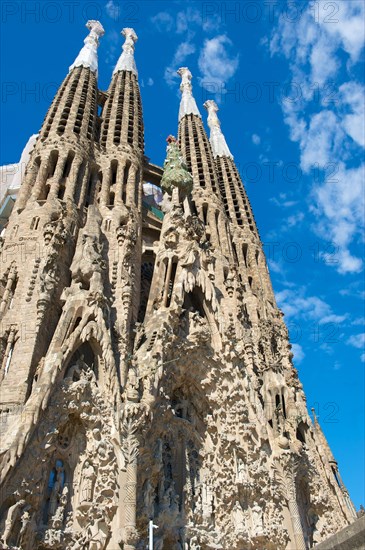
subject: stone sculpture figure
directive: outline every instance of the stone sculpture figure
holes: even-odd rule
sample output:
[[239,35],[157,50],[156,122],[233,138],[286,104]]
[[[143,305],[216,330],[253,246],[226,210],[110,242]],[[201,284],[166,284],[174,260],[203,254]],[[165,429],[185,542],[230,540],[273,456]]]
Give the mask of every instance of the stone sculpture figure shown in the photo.
[[95,470],[91,463],[86,459],[82,472],[81,487],[80,493],[81,491],[81,502],[92,502],[93,488],[96,477]]
[[59,499],[59,504],[51,520],[51,526],[55,529],[59,529],[62,525],[64,521],[65,512],[68,501],[68,486],[64,486],[61,495]]
[[263,514],[262,507],[255,501],[251,509],[252,525],[255,536],[258,536],[263,535]]
[[246,524],[246,520],[244,512],[242,509],[241,505],[238,500],[237,500],[232,511],[232,519],[235,529],[238,533],[240,532],[244,532],[247,527]]
[[56,465],[56,469],[54,483],[51,492],[49,502],[48,513],[48,517],[50,521],[57,510],[59,504],[62,493],[64,481],[64,469],[63,465],[61,461],[57,461]]
[[21,520],[22,515],[26,502],[23,498],[16,502],[16,503],[9,507],[6,518],[5,523],[4,532],[2,538],[6,548],[11,535],[14,528]]

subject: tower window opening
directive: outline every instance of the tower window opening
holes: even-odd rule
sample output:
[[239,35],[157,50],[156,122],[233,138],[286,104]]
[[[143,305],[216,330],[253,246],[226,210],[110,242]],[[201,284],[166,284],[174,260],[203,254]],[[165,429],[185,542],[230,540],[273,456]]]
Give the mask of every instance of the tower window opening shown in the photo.
[[52,151],[50,156],[49,173],[49,177],[53,177],[54,176],[58,160],[59,155],[58,151]]
[[95,175],[95,172],[91,172],[89,176],[87,189],[86,196],[85,204],[86,208],[92,201],[92,196],[91,198],[92,193],[92,189]]
[[135,205],[138,206],[139,200],[139,196],[140,178],[140,169],[138,169],[136,176],[135,184],[135,188],[134,195]]
[[138,315],[138,322],[143,322],[147,308],[149,297],[152,280],[154,271],[155,259],[155,253],[146,252],[142,257],[141,270],[141,284],[140,303]]
[[106,219],[104,225],[106,231],[110,231],[111,227],[111,219]]
[[280,407],[280,397],[277,393],[275,397],[275,406],[276,408]]
[[39,217],[33,217],[31,222],[30,229],[33,230],[37,230],[39,225],[40,219]]
[[287,417],[286,412],[286,408],[285,399],[284,395],[282,395],[282,407],[283,413],[285,420]]
[[123,203],[126,203],[126,192],[127,184],[129,176],[130,166],[131,168],[131,162],[129,161],[127,161],[124,169],[123,180],[123,188],[122,197]]
[[111,163],[111,183],[112,185],[116,183],[117,179],[117,174],[118,162],[114,160]]
[[167,300],[166,307],[169,307],[171,303],[171,299],[172,297],[175,279],[177,267],[177,260],[174,260],[172,265],[171,276],[169,283],[168,290]]
[[12,344],[10,348],[9,353],[6,359],[4,369],[4,377],[8,374],[12,357],[14,349],[14,344]]
[[203,220],[205,225],[207,225],[207,216],[208,206],[207,204],[203,204],[202,210],[203,212]]
[[247,268],[247,258],[248,246],[247,244],[243,244],[242,246],[243,256],[246,268]]
[[306,427],[304,423],[302,421],[298,426],[296,430],[296,438],[304,444],[305,444],[305,435]]
[[58,194],[58,199],[63,200],[65,192],[65,186],[61,184],[59,187]]
[[63,178],[67,178],[70,174],[71,169],[74,157],[75,157],[75,153],[72,151],[71,150],[68,154],[66,162],[64,168],[62,176]]

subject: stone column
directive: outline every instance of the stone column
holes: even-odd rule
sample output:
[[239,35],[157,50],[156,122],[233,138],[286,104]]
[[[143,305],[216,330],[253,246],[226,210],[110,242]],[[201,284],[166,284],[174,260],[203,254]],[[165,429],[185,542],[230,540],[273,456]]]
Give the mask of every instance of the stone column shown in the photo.
[[21,186],[19,192],[17,203],[17,209],[22,210],[25,206],[25,204],[29,196],[36,181],[40,166],[33,162],[32,166],[26,174],[24,181]]
[[66,154],[63,158],[59,158],[57,164],[55,172],[53,177],[52,180],[51,188],[49,193],[49,197],[55,198],[57,197],[61,181],[66,163],[68,154],[67,156]]
[[48,173],[49,157],[45,159],[43,158],[41,162],[37,175],[34,187],[31,195],[34,200],[37,200],[41,192],[42,188],[42,187],[45,183],[46,182]]
[[111,167],[110,164],[106,171],[104,171],[102,185],[100,202],[101,206],[106,206],[109,202],[110,183],[111,181]]
[[306,545],[304,537],[296,496],[295,484],[293,479],[288,480],[289,484],[288,491],[289,489],[289,495],[288,506],[293,528],[295,543],[295,550],[306,550]]
[[[135,550],[139,538],[136,528],[137,483],[137,464],[140,444],[136,434],[139,422],[135,415],[125,419],[123,423],[122,430],[124,438],[123,446],[126,463],[126,467],[125,504],[125,539],[124,550]],[[132,403],[134,407],[137,403]],[[126,406],[128,407],[128,401]]]
[[123,203],[122,198],[123,193],[124,177],[124,173],[126,165],[126,160],[122,159],[118,164],[116,183],[115,196],[115,205],[120,205]]
[[127,184],[126,185],[126,202],[127,206],[131,206],[134,205],[135,188],[136,182],[137,167],[136,166],[132,164],[129,171]]
[[64,200],[71,199],[69,200],[74,200],[76,187],[79,177],[79,172],[81,168],[84,160],[80,157],[74,157],[71,168],[70,173],[66,180],[66,188],[64,198]]

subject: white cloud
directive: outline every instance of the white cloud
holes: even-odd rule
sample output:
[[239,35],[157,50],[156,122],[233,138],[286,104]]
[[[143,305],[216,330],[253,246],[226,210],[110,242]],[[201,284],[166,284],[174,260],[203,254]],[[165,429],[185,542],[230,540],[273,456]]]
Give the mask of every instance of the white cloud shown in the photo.
[[175,16],[166,11],[160,12],[151,18],[151,20],[158,32],[168,32],[172,31],[178,34],[183,34],[195,27],[201,29],[206,32],[217,30],[221,24],[220,16],[216,15],[203,19],[201,10],[189,6],[184,10],[178,12]]
[[348,106],[350,113],[344,115],[342,123],[344,129],[349,136],[362,147],[365,147],[365,104],[364,100],[365,92],[365,87],[353,81],[351,81],[342,85],[339,89],[342,101],[345,106]]
[[294,356],[294,362],[298,364],[302,362],[305,356],[304,352],[301,345],[297,343],[293,343],[295,344],[292,344],[292,349]]
[[361,362],[365,362],[365,353],[362,353],[360,357]]
[[259,135],[255,134],[253,134],[252,137],[252,141],[255,145],[259,145],[261,143],[261,139]]
[[194,24],[199,26],[203,26],[202,15],[199,10],[189,7],[185,11],[181,11],[177,13],[176,20],[176,31],[179,35],[185,32]]
[[298,212],[298,213],[288,217],[286,221],[285,227],[287,228],[291,228],[299,224],[304,220],[305,216],[303,212]]
[[195,53],[196,49],[195,45],[188,38],[187,41],[183,42],[179,44],[176,50],[173,58],[170,65],[166,67],[164,75],[165,80],[169,86],[175,86],[178,78],[177,71],[184,62],[186,61],[187,57]]
[[232,42],[227,35],[223,34],[210,39],[206,39],[200,53],[198,63],[201,74],[200,83],[205,87],[213,84],[219,87],[219,94],[224,84],[232,78],[236,72],[239,64],[239,55],[231,53],[232,47]]
[[283,310],[287,318],[291,318],[299,320],[303,319],[306,321],[314,321],[321,325],[332,323],[341,324],[347,317],[347,315],[338,315],[333,312],[331,306],[319,297],[315,296],[307,296],[306,293],[305,288],[300,288],[298,289],[284,289],[276,294],[276,298],[280,308]]
[[359,333],[361,334],[352,335],[347,341],[348,344],[356,348],[360,349],[364,349],[365,347],[365,333]]
[[[362,260],[354,255],[352,246],[362,234],[364,227],[364,172],[365,164],[359,165],[359,147],[365,147],[365,136],[364,87],[352,79],[351,66],[358,61],[364,42],[364,30],[365,4],[360,0],[336,3],[337,13],[329,14],[329,4],[321,0],[316,5],[306,8],[295,25],[286,17],[281,17],[274,31],[270,44],[271,55],[283,55],[288,59],[292,81],[300,84],[301,97],[296,101],[282,101],[284,120],[289,128],[291,140],[299,144],[301,169],[307,174],[321,173],[322,180],[315,179],[311,195],[311,210],[316,218],[314,231],[339,248],[333,264],[340,273],[359,272],[362,267]],[[348,55],[347,68],[343,62],[343,52]],[[337,23],[332,22],[336,17]]]
[[[365,39],[365,28],[364,24],[365,12],[365,5],[363,0],[352,0],[343,2],[332,3],[338,11],[331,19],[336,20],[336,23],[329,23],[327,18],[322,16],[318,18],[320,25],[325,29],[326,33],[348,53],[352,62],[355,63],[359,58],[361,52],[364,47]],[[327,0],[320,0],[318,7],[322,14],[328,13],[328,4]],[[327,3],[327,11],[325,7]]]
[[151,20],[154,25],[159,32],[167,32],[171,31],[173,27],[175,22],[173,17],[167,12],[159,12],[158,14],[152,17],[151,16]]
[[106,33],[105,38],[106,43],[108,44],[106,53],[105,58],[105,62],[108,64],[115,64],[117,60],[118,54],[118,44],[120,40],[119,34],[115,30],[111,30]]
[[141,79],[141,87],[149,86],[153,86],[154,84],[154,82],[152,78],[150,76],[147,80],[146,84],[144,80],[145,79]]
[[271,197],[269,200],[277,206],[284,208],[289,208],[298,204],[298,201],[293,200],[289,200],[289,199],[288,195],[284,193],[279,193],[279,198],[275,197]]
[[334,365],[333,366],[333,370],[338,371],[336,370],[340,370],[342,366],[340,362],[339,361],[335,361]]
[[112,0],[109,0],[106,4],[105,8],[108,16],[113,19],[118,20],[120,15],[121,10],[120,5],[119,5]]
[[359,326],[357,325],[365,326],[365,317],[358,317],[353,320],[351,324],[354,326]]

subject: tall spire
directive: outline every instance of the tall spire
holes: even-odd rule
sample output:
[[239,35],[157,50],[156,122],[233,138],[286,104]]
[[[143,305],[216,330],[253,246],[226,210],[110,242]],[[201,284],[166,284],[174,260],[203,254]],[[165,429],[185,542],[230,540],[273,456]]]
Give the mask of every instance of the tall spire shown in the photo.
[[98,69],[98,64],[97,49],[99,45],[99,38],[103,36],[105,32],[104,29],[99,21],[90,20],[86,23],[86,27],[91,30],[89,34],[84,41],[84,45],[81,50],[74,62],[69,68],[70,72],[74,68],[82,66],[86,68],[90,68],[91,72],[97,73]]
[[179,121],[186,115],[193,114],[199,116],[201,119],[201,116],[192,93],[192,87],[191,83],[192,75],[190,71],[187,67],[182,67],[176,72],[181,76],[182,82],[181,80],[180,90],[182,95],[179,112]]
[[207,121],[210,129],[210,141],[214,157],[220,157],[224,156],[234,159],[228,147],[224,136],[221,130],[220,126],[220,122],[216,114],[219,109],[215,101],[213,100],[207,100],[204,104],[204,106],[208,112],[208,117]]
[[330,464],[336,464],[337,466],[337,462],[334,457],[328,443],[326,438],[318,421],[315,410],[313,407],[311,410],[313,415],[315,431],[318,437],[320,442],[322,445],[326,454],[326,456]]
[[134,45],[138,38],[133,28],[125,28],[120,32],[125,38],[125,42],[122,47],[123,50],[113,72],[113,75],[120,71],[129,71],[133,73],[138,78],[138,74],[135,62],[134,55],[135,46]]

